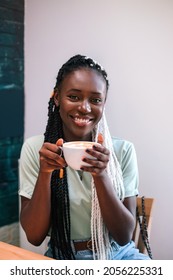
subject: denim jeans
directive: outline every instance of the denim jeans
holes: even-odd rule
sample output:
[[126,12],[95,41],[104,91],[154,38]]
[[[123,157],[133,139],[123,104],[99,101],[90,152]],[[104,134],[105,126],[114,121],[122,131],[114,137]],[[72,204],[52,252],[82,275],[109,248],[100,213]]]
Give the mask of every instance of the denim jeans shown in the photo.
[[[112,249],[111,254],[110,260],[150,260],[149,256],[141,253],[139,251],[135,246],[135,243],[132,241],[127,244],[124,246],[120,246],[114,241],[112,241],[111,244]],[[93,254],[91,250],[82,250],[84,251],[80,251],[74,252],[75,258],[77,260],[93,260]],[[51,248],[49,243],[49,247],[45,255],[49,257],[53,257]]]

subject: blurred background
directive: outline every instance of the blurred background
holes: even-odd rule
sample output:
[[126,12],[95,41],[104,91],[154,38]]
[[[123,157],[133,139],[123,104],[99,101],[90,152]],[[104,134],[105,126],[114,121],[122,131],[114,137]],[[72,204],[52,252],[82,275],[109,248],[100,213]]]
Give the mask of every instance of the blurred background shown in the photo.
[[47,120],[47,110],[49,97],[55,84],[56,75],[62,64],[72,56],[78,53],[90,56],[102,64],[105,68],[108,74],[110,86],[106,108],[106,113],[110,130],[112,135],[129,140],[134,143],[137,153],[140,177],[140,195],[155,198],[151,236],[151,247],[154,259],[173,259],[173,247],[172,243],[173,227],[171,206],[173,193],[173,150],[172,145],[173,141],[172,108],[173,96],[173,0],[167,0],[70,0],[15,0],[0,0],[0,102],[1,106],[0,115],[0,240],[14,244],[18,244],[22,247],[41,252],[45,251],[46,241],[37,249],[26,241],[25,234],[19,226],[18,213],[19,209],[18,194],[18,162],[21,146],[24,140],[33,135],[44,133]]

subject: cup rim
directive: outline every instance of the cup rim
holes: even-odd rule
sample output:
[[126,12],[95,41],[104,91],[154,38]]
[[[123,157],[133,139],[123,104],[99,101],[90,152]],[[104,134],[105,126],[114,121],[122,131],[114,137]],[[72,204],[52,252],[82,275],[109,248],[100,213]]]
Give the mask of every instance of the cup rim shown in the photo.
[[84,146],[85,143],[88,144],[96,145],[95,144],[101,145],[97,142],[87,141],[82,141],[78,140],[80,141],[71,141],[63,143],[63,147],[67,147],[71,145],[76,144],[76,143],[80,146],[81,143],[81,146]]

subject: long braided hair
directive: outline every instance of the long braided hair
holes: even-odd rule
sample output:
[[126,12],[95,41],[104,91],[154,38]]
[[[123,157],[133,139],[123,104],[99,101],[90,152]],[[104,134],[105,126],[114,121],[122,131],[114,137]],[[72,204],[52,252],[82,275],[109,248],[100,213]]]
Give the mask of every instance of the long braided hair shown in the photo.
[[[70,208],[69,197],[66,168],[64,168],[64,173],[63,178],[60,178],[60,170],[55,170],[52,172],[51,183],[51,204],[52,208],[51,213],[51,237],[50,241],[54,259],[75,259],[73,251],[71,246],[70,227]],[[106,73],[102,66],[92,59],[86,56],[80,55],[75,55],[68,60],[65,64],[63,64],[58,73],[56,80],[56,84],[53,91],[60,90],[63,81],[66,76],[76,70],[87,68],[95,70],[99,74],[104,78],[106,84],[106,88],[108,91],[109,84]],[[49,101],[48,112],[48,120],[46,130],[44,136],[44,142],[56,143],[59,138],[63,138],[63,131],[62,120],[60,116],[59,109],[54,102],[54,96],[51,96]]]

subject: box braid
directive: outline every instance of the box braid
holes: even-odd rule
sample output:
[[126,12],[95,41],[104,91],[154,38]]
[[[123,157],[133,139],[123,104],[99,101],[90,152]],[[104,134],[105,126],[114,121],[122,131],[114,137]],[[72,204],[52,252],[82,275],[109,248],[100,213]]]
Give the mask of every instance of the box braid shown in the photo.
[[108,92],[109,82],[107,76],[107,74],[103,67],[97,62],[94,60],[86,56],[80,55],[75,55],[66,62],[59,71],[56,82],[56,86],[60,91],[60,87],[65,77],[72,72],[76,70],[78,70],[82,68],[87,68],[92,69],[96,71],[103,77],[106,83],[106,87]]
[[[53,253],[53,257],[56,259],[75,259],[73,251],[71,246],[70,227],[70,206],[69,197],[66,168],[64,168],[64,174],[62,179],[59,175],[60,170],[55,170],[52,172],[51,183],[51,237],[50,241]],[[62,83],[65,77],[76,70],[87,68],[95,70],[99,74],[103,77],[106,83],[106,87],[108,91],[109,84],[106,73],[102,66],[92,59],[88,57],[80,55],[75,55],[66,62],[61,68],[58,73],[56,80],[56,84],[54,88],[54,92],[58,90],[60,91]],[[56,143],[57,139],[63,138],[63,130],[62,121],[59,112],[59,107],[56,107],[54,101],[54,96],[51,96],[49,101],[48,112],[48,120],[44,137],[44,142]]]

